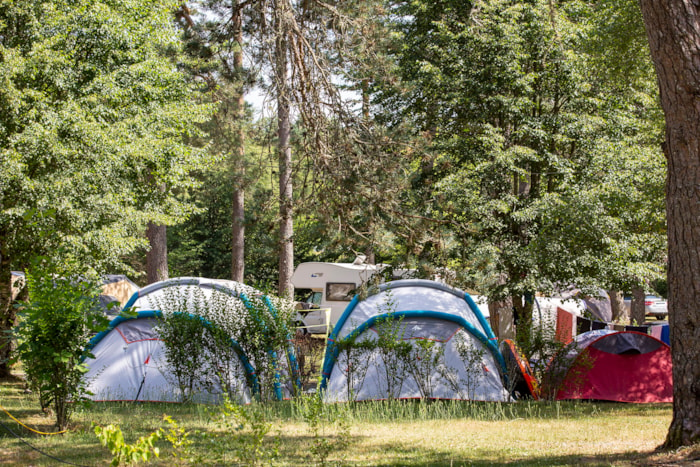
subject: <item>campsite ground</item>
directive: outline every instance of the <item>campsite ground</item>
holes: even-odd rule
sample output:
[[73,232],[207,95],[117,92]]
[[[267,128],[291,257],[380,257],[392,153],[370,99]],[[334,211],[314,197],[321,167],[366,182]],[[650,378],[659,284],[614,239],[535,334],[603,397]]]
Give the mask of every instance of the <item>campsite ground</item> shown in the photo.
[[[326,464],[359,465],[615,465],[695,465],[700,459],[700,447],[676,452],[655,452],[655,448],[662,442],[671,418],[670,404],[641,405],[593,403],[546,403],[524,402],[512,404],[448,402],[428,403],[368,403],[351,406],[340,404],[326,407],[328,417],[314,430],[304,417],[303,403],[281,402],[263,407],[265,420],[272,426],[261,451],[275,458],[263,465],[319,465],[323,459],[322,446],[330,447]],[[128,443],[165,425],[161,418],[166,412],[191,433],[194,455],[199,456],[199,462],[214,461],[211,446],[203,434],[222,430],[212,420],[212,407],[177,404],[96,403],[89,408],[77,410],[69,433],[55,436],[34,435],[4,413],[0,413],[0,465],[57,465],[58,461],[41,454],[37,449],[58,459],[81,465],[106,465],[112,457],[93,434],[92,425],[120,424]],[[51,431],[52,420],[41,413],[34,395],[24,393],[22,380],[16,379],[0,380],[0,405],[23,423],[40,431]],[[231,465],[236,441],[244,435],[243,431],[233,430],[232,434],[218,440],[233,447],[227,458],[216,463]],[[161,455],[153,465],[173,465],[169,443],[160,441]],[[15,439],[6,428],[21,436],[23,440]]]

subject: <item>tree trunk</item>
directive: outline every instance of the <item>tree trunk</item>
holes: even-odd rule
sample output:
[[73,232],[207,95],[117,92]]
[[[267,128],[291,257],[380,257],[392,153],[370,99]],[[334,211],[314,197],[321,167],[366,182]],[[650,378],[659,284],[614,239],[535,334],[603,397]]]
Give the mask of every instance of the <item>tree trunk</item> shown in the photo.
[[520,347],[524,352],[529,353],[531,348],[533,321],[533,302],[525,297],[519,295],[515,295],[511,297],[513,305],[513,309],[516,337],[516,341]]
[[645,321],[645,291],[640,287],[635,287],[632,291],[632,298],[630,308],[630,324],[637,325],[642,325]]
[[515,329],[513,319],[513,309],[512,300],[510,298],[502,301],[492,302],[488,302],[490,324],[494,333],[499,340],[510,339],[515,339]]
[[666,130],[664,150],[668,164],[666,207],[668,231],[668,246],[669,321],[671,328],[671,340],[674,390],[673,417],[664,446],[674,448],[700,442],[700,310],[700,218],[700,104],[700,3],[688,0],[640,0],[652,56],[659,82],[661,103],[665,114]]
[[624,299],[620,291],[614,290],[608,290],[607,292],[610,299],[611,304],[612,318],[612,322],[623,322],[627,323],[629,319],[628,312],[624,305]]
[[280,297],[292,299],[294,294],[294,290],[291,280],[294,265],[293,248],[293,202],[292,179],[292,156],[290,144],[290,97],[288,79],[288,61],[287,57],[288,45],[285,15],[290,14],[288,2],[281,0],[276,3],[276,43],[275,50],[277,90],[278,144],[280,225],[279,234],[279,281],[278,288]]
[[236,135],[235,139],[237,146],[233,152],[235,172],[233,181],[235,185],[232,203],[232,250],[231,277],[233,281],[244,283],[245,263],[245,162],[245,137],[243,129],[243,123],[245,116],[245,106],[243,80],[243,57],[242,48],[243,44],[242,31],[242,14],[239,7],[239,2],[234,1],[232,7],[232,21],[235,32],[235,39],[238,45],[233,54],[233,64],[238,78],[236,101]]
[[231,275],[232,280],[243,283],[245,270],[245,208],[244,198],[245,192],[243,188],[238,188],[234,190],[232,212],[232,252]]
[[15,309],[11,306],[12,300],[11,268],[9,252],[3,235],[0,239],[0,377],[6,377],[10,376],[10,366],[8,361],[11,355],[12,348],[11,345],[12,341],[8,334],[14,325],[15,321]]
[[166,226],[149,223],[146,234],[149,241],[150,247],[146,257],[147,280],[149,284],[168,279],[167,245]]

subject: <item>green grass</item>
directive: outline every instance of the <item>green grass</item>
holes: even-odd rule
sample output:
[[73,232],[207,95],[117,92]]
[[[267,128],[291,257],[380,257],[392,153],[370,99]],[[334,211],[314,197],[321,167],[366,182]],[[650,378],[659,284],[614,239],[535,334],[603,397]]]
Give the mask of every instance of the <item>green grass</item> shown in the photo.
[[[277,450],[274,460],[263,464],[284,465],[318,465],[320,456],[311,454],[313,446],[330,447],[327,464],[396,466],[403,465],[588,465],[642,465],[669,463],[689,465],[700,456],[700,449],[691,449],[676,453],[656,453],[655,448],[662,443],[672,415],[670,404],[643,405],[573,402],[569,403],[523,402],[510,404],[439,401],[430,403],[408,401],[326,405],[315,433],[307,422],[304,402],[285,401],[258,407],[272,428],[265,438],[264,449],[268,454]],[[92,429],[92,422],[100,425],[119,424],[129,443],[166,425],[161,418],[167,413],[191,433],[195,455],[202,461],[214,458],[207,436],[216,433],[226,435],[218,441],[231,443],[232,449],[220,465],[235,465],[235,440],[248,435],[247,431],[234,429],[227,433],[212,418],[216,413],[217,407],[198,405],[140,403],[97,403],[76,409],[70,431],[64,435],[46,436],[32,434],[0,411],[0,421],[33,446],[57,458],[80,465],[107,465],[112,455],[100,445]],[[23,393],[23,383],[16,379],[0,381],[0,404],[22,422],[41,431],[51,431],[52,419],[41,413],[35,396]],[[0,465],[59,465],[58,461],[42,455],[0,427]],[[169,443],[160,440],[161,455],[152,465],[174,465]]]

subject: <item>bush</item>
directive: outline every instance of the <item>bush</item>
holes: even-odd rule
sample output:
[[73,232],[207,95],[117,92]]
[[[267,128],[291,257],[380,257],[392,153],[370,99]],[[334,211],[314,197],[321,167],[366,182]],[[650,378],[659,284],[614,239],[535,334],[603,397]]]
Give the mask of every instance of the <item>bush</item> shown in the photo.
[[42,409],[53,408],[58,428],[65,429],[69,423],[71,410],[75,405],[67,402],[84,400],[86,392],[83,376],[87,369],[82,360],[91,355],[85,347],[91,335],[106,328],[108,323],[98,302],[99,286],[97,281],[64,279],[55,270],[35,268],[27,277],[29,300],[19,315],[19,324],[13,329],[18,345],[15,351],[14,361],[21,361],[31,389],[38,392]]
[[[161,297],[154,299],[153,307],[162,311],[162,319],[159,324],[158,330],[164,342],[166,360],[172,369],[184,400],[191,400],[195,392],[200,389],[212,390],[219,385],[222,391],[234,397],[242,392],[241,381],[245,381],[251,394],[255,394],[262,400],[275,399],[282,384],[287,384],[293,390],[291,364],[283,359],[290,346],[288,330],[292,328],[291,314],[280,306],[274,306],[264,297],[248,297],[241,291],[239,298],[214,289],[208,296],[198,287],[188,287],[183,289],[166,289]],[[244,380],[243,367],[239,358],[239,353],[243,354],[254,368],[255,380]],[[239,346],[234,348],[232,340]]]

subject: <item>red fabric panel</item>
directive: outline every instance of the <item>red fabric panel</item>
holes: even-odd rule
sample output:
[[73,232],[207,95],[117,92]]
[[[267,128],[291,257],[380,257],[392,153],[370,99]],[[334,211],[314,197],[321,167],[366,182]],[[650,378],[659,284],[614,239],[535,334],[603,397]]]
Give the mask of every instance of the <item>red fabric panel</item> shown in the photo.
[[564,344],[569,344],[573,339],[574,318],[573,314],[557,306],[557,318],[555,336],[556,340]]
[[[557,395],[557,399],[589,399],[639,403],[662,402],[673,402],[672,379],[672,368],[670,348],[664,345],[656,351],[643,354],[618,355],[602,352],[591,347],[578,356]],[[590,357],[589,364],[583,363],[587,361],[586,352]],[[592,365],[590,369],[585,368]]]

